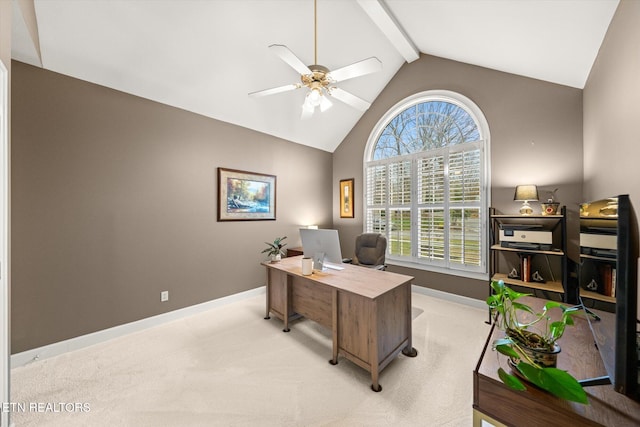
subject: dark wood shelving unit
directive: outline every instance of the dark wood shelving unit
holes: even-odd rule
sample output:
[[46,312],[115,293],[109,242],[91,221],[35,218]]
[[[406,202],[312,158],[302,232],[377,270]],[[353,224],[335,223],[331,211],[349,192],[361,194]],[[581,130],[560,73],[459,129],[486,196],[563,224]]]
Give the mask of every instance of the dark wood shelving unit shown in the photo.
[[[564,302],[573,303],[578,303],[578,291],[573,287],[569,287],[568,280],[566,224],[566,207],[562,206],[560,214],[554,215],[534,215],[500,214],[493,208],[489,209],[490,228],[489,226],[490,258],[489,263],[491,280],[503,280],[505,284],[529,289],[533,291],[550,292],[558,295]],[[499,231],[501,226],[510,224],[528,224],[541,226],[543,230],[551,232],[553,237],[550,250],[543,250],[515,247],[505,247],[501,245]],[[504,256],[517,256],[546,257],[550,278],[546,278],[544,282],[528,281],[517,278],[511,278],[500,261],[500,253]],[[548,258],[557,259],[558,271],[553,272]],[[521,277],[524,272],[520,271]]]
[[615,311],[616,298],[615,294],[609,295],[599,291],[585,289],[587,283],[592,279],[602,281],[602,278],[597,270],[600,266],[609,265],[614,269],[618,269],[618,260],[617,253],[615,258],[583,253],[582,232],[587,228],[589,224],[596,224],[602,229],[609,229],[612,231],[607,236],[616,236],[616,241],[619,234],[618,216],[605,217],[601,216],[597,217],[580,215],[581,240],[580,244],[581,248],[579,270],[579,287],[580,297],[588,303],[589,300],[607,303],[608,305],[600,307],[609,311]]

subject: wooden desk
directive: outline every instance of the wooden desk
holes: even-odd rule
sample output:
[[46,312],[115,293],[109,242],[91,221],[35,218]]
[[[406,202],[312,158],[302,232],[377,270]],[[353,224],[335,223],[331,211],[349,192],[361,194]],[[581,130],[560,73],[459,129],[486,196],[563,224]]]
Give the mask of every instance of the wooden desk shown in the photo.
[[[559,399],[528,384],[526,391],[519,392],[506,387],[498,378],[497,371],[499,366],[510,372],[506,357],[492,350],[492,342],[505,334],[496,328],[494,323],[474,373],[474,427],[479,427],[484,419],[495,425],[522,426],[530,427],[559,425],[566,426],[640,426],[640,403],[614,391],[611,385],[585,387],[590,405],[584,405]],[[594,343],[594,339],[587,318],[576,318],[574,326],[569,326],[559,342],[562,350],[558,357],[558,368],[566,370],[579,380],[607,375],[604,363]],[[546,301],[538,298],[528,298],[526,302],[538,311]],[[604,320],[606,313],[597,312]]]
[[296,316],[306,317],[332,330],[333,334],[333,348],[331,364],[337,364],[339,354],[371,373],[373,391],[380,391],[379,374],[401,351],[407,356],[414,357],[418,353],[412,346],[411,285],[413,277],[346,264],[343,270],[314,271],[311,276],[302,276],[301,271],[301,256],[284,259],[276,263],[263,263],[267,268],[266,319],[272,314],[284,321],[284,332],[289,332],[289,321]]

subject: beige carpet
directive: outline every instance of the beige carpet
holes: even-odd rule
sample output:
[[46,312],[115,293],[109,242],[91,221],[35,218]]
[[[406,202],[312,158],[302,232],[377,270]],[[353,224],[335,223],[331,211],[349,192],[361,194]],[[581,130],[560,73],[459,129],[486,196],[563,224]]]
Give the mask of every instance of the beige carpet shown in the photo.
[[470,426],[472,422],[472,373],[489,330],[484,310],[423,295],[413,292],[413,345],[420,352],[416,358],[399,356],[380,375],[381,393],[370,391],[370,374],[341,357],[337,366],[330,365],[331,341],[328,331],[311,321],[302,319],[293,323],[290,333],[282,333],[282,322],[276,319],[264,320],[264,296],[253,297],[144,331],[13,369],[11,401],[25,406],[13,408],[12,419],[16,426],[374,426]]

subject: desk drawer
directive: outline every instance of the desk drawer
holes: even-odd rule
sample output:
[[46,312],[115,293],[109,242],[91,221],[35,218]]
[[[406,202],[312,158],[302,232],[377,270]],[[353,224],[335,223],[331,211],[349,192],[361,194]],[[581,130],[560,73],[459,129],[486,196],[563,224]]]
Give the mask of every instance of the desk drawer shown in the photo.
[[293,311],[330,329],[332,328],[332,293],[331,288],[298,276],[294,276],[293,281],[291,302]]

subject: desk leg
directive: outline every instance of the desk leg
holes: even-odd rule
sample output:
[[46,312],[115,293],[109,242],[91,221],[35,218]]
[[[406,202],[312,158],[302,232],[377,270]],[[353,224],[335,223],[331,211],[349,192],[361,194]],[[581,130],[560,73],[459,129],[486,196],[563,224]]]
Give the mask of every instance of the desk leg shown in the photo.
[[407,325],[408,341],[406,347],[402,351],[403,355],[410,357],[416,357],[418,353],[416,349],[412,347],[412,315],[411,292],[411,285],[409,282],[406,286],[408,287],[407,291],[408,299],[407,297],[406,320]]
[[270,269],[266,267],[266,311],[264,319],[266,320],[270,319],[270,309],[271,305],[270,294]]
[[403,355],[404,355],[408,357],[416,357],[418,354],[417,350],[409,345],[402,351]]
[[382,391],[382,387],[379,383],[379,366],[378,343],[378,335],[377,312],[378,308],[376,302],[374,302],[369,323],[369,359],[372,382],[371,388],[374,392],[378,392]]
[[290,332],[289,325],[289,311],[290,303],[289,305],[290,298],[289,293],[292,282],[291,276],[287,274],[286,279],[286,283],[284,287],[284,306],[283,310],[284,318],[284,327],[283,332]]
[[334,288],[332,291],[332,328],[333,342],[332,359],[328,362],[333,365],[337,365],[338,363],[339,340],[338,329],[338,290]]

